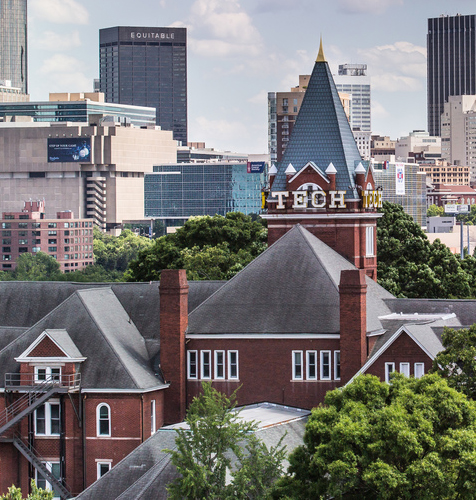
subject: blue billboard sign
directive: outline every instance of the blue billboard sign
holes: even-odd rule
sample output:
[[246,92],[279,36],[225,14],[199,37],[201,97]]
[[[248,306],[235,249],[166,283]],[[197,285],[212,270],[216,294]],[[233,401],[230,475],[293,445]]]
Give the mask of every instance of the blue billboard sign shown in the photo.
[[247,162],[247,173],[263,173],[265,165],[265,162]]
[[91,138],[48,138],[48,162],[66,162],[91,163]]

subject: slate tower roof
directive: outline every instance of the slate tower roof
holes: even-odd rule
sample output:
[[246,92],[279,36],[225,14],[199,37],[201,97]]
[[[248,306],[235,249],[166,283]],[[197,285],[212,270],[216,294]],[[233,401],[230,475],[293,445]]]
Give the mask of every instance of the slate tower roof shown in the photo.
[[319,53],[298,115],[282,160],[278,166],[278,170],[273,186],[273,191],[286,190],[286,178],[285,171],[290,162],[297,172],[310,161],[314,162],[321,170],[325,171],[329,164],[333,163],[337,171],[336,178],[336,190],[344,190],[358,198],[354,180],[354,171],[361,159],[357,146],[339,96],[331,73],[323,52],[321,43]]

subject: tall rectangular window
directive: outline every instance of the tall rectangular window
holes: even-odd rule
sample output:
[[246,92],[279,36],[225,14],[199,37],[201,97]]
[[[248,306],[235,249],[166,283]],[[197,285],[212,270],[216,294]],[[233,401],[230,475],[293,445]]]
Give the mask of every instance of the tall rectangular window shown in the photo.
[[340,371],[340,351],[334,351],[334,379],[336,380],[340,380],[341,376]]
[[323,380],[330,380],[331,378],[331,351],[321,351],[320,354],[320,379]]
[[35,412],[35,435],[55,436],[60,434],[60,404],[55,402],[47,402],[38,408]]
[[303,351],[293,351],[292,354],[292,379],[295,380],[303,380]]
[[210,379],[211,377],[211,351],[201,351],[201,379]]
[[366,257],[370,257],[375,255],[375,251],[374,232],[374,228],[372,227],[367,227],[366,230]]
[[235,380],[239,379],[239,366],[238,351],[228,351],[228,379],[232,380],[235,379]]
[[188,361],[187,365],[188,373],[188,378],[191,379],[197,379],[198,375],[197,368],[197,351],[188,351],[187,353]]
[[307,380],[317,380],[317,351],[307,351],[306,354],[306,366],[307,370],[306,377],[307,375]]
[[408,377],[410,376],[410,363],[406,362],[402,362],[401,364],[400,362],[400,373]]
[[388,362],[386,363],[385,364],[385,381],[388,383],[390,380],[391,375],[395,370],[395,363],[393,362]]
[[[59,493],[55,491],[53,487],[49,481],[43,476],[41,472],[35,469],[35,480],[37,487],[49,491],[53,490],[53,499],[59,499],[60,497]],[[43,462],[43,464],[51,473],[55,478],[59,480],[61,479],[60,474],[60,462]]]
[[214,353],[215,361],[215,365],[214,378],[217,379],[224,379],[225,377],[225,351],[215,351]]
[[421,378],[424,374],[424,363],[415,363],[414,366],[414,374],[415,378]]

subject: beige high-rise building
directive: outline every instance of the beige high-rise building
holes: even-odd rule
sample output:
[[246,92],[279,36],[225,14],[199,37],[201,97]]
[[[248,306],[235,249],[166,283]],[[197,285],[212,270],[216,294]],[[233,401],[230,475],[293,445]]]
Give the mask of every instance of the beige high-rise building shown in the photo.
[[444,110],[441,116],[441,140],[442,158],[451,164],[465,166],[469,166],[471,174],[471,183],[476,182],[476,95],[461,95],[459,96],[449,96],[448,101],[444,105]]
[[101,229],[112,230],[121,224],[123,220],[144,218],[144,174],[153,172],[153,165],[176,162],[177,143],[173,140],[171,131],[162,131],[154,125],[146,128],[112,125],[97,126],[83,123],[0,123],[0,212],[13,212],[26,199],[45,199],[48,217],[65,210],[72,210],[80,219],[91,218]]

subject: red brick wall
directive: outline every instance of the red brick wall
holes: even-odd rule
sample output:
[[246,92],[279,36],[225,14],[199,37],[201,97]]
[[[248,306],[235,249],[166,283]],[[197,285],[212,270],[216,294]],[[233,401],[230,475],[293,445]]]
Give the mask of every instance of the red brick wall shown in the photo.
[[[187,350],[239,350],[239,381],[226,381],[213,380],[213,385],[225,393],[230,394],[241,385],[238,395],[238,405],[262,402],[268,402],[304,408],[313,408],[323,401],[324,396],[327,391],[341,385],[340,381],[334,381],[334,365],[333,352],[339,349],[339,340],[303,339],[253,339],[247,340],[235,339],[197,340],[191,339],[187,345]],[[332,380],[328,381],[292,381],[292,354],[292,350],[302,350],[304,358],[304,379],[305,369],[306,350],[317,350],[318,376],[320,363],[320,350],[331,350]],[[187,380],[187,392],[188,402],[200,392],[201,384],[200,380]],[[212,351],[212,368],[214,360]]]

